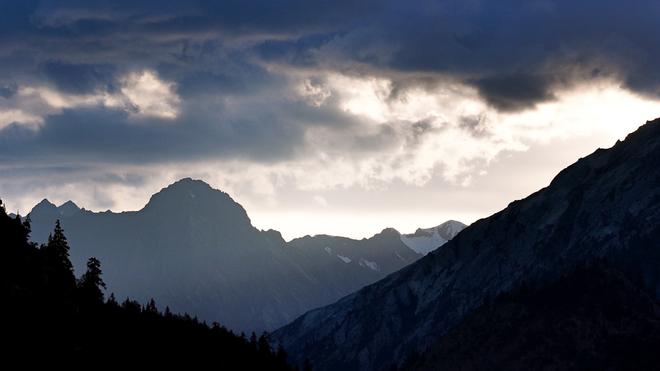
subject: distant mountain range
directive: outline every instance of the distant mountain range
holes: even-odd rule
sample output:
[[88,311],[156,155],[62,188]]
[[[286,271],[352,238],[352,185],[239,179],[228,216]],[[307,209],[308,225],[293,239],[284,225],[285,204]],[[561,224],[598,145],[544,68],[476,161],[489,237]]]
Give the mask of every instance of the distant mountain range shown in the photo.
[[274,338],[289,351],[295,363],[309,357],[317,370],[379,370],[392,369],[455,370],[503,369],[512,370],[550,369],[657,369],[660,344],[660,191],[660,119],[648,123],[608,150],[600,149],[560,172],[549,186],[489,217],[475,222],[449,242],[416,262],[328,306],[311,311],[274,333]]
[[289,322],[308,310],[329,304],[408,265],[453,237],[466,226],[458,222],[451,221],[427,230],[418,230],[414,235],[402,235],[394,229],[386,229],[370,238],[358,240],[324,235],[301,237],[287,243],[276,230],[261,231],[253,227],[245,210],[226,193],[213,189],[202,181],[185,178],[163,189],[152,197],[144,209],[133,212],[93,212],[79,208],[72,200],[57,206],[44,199],[29,212],[32,226],[32,240],[45,243],[56,219],[60,219],[71,246],[71,260],[78,271],[83,270],[87,257],[94,256],[101,260],[108,292],[114,292],[118,298],[129,297],[145,302],[153,297],[161,307],[168,306],[175,312],[186,312],[208,321],[217,321],[237,331],[255,331],[272,330]]

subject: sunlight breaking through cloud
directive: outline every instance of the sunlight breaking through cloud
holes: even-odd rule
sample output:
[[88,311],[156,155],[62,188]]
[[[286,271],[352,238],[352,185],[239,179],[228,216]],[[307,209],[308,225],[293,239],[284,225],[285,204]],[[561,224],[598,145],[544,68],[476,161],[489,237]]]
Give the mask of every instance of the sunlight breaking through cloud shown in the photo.
[[36,130],[43,122],[42,118],[19,109],[12,109],[4,110],[0,109],[0,130],[13,123],[20,123],[32,129]]
[[161,80],[153,71],[146,70],[127,74],[120,79],[120,87],[117,91],[107,90],[98,90],[88,94],[76,94],[63,92],[49,86],[24,86],[18,87],[16,95],[0,102],[0,129],[13,123],[25,126],[35,130],[39,128],[47,116],[61,113],[64,109],[70,109],[101,106],[106,108],[123,110],[128,113],[130,117],[138,119],[151,117],[170,121],[175,119],[179,116],[181,100],[176,93],[174,83]]
[[338,144],[352,140],[345,133],[322,127],[308,129],[307,138],[313,147],[323,149],[316,159],[300,161],[293,169],[304,169],[294,178],[299,178],[304,188],[318,188],[350,185],[356,182],[364,186],[372,185],[376,182],[390,182],[397,179],[410,184],[423,185],[438,171],[449,181],[465,185],[501,153],[507,151],[524,151],[532,145],[579,136],[597,135],[608,139],[600,146],[609,146],[649,118],[660,115],[660,103],[622,89],[615,81],[606,80],[558,93],[556,100],[542,103],[531,109],[511,113],[498,111],[480,100],[477,92],[470,87],[447,83],[428,90],[417,88],[393,94],[391,82],[384,79],[348,77],[330,74],[324,81],[342,109],[370,124],[362,133],[365,143],[383,136],[389,137],[391,143],[384,151],[374,151],[350,160]]
[[121,80],[122,86],[121,91],[135,109],[132,113],[136,115],[151,116],[166,119],[175,119],[178,115],[179,111],[180,99],[174,91],[174,84],[160,80],[154,72],[146,70],[141,72],[128,74]]

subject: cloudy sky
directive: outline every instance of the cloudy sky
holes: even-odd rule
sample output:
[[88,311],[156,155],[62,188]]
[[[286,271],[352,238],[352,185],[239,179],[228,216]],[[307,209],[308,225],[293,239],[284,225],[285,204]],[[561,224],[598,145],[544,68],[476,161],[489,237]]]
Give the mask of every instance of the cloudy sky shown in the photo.
[[286,0],[250,1],[60,1],[0,0],[0,195],[11,211],[26,212],[44,196],[57,203],[71,199],[90,210],[140,210],[151,194],[181,177],[196,177],[226,191],[246,207],[256,227],[279,229],[287,239],[306,234],[325,233],[364,237],[390,225],[406,233],[454,218],[468,223],[492,213],[548,184],[556,172],[599,147],[608,147],[648,120],[660,116],[660,1],[629,1],[471,0],[449,1],[308,1]]

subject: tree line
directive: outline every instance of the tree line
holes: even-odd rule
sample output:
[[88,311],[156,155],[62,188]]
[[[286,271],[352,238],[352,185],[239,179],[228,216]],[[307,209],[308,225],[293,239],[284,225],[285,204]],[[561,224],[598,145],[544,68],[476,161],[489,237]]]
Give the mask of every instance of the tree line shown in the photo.
[[[51,364],[88,365],[95,366],[144,364],[152,366],[171,366],[175,364],[196,365],[211,369],[244,370],[299,370],[287,363],[287,353],[280,347],[274,349],[265,333],[259,336],[253,333],[249,338],[244,334],[236,334],[217,323],[209,325],[187,314],[174,314],[167,307],[160,312],[153,299],[144,305],[134,300],[127,299],[119,303],[112,293],[106,300],[104,293],[106,286],[102,278],[101,262],[93,256],[89,258],[85,272],[76,279],[69,255],[70,248],[61,224],[57,221],[47,243],[40,245],[30,241],[30,219],[8,216],[0,200],[0,295],[2,299],[0,318],[4,345],[0,345],[5,362],[11,359],[28,363],[45,361]],[[305,370],[312,369],[307,363],[301,367]]]

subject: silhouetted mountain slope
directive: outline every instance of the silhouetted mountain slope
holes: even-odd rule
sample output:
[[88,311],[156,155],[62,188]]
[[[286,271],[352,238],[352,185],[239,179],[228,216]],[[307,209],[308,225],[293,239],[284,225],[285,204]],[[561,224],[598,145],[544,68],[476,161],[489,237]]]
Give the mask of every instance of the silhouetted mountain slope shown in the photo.
[[94,259],[88,260],[87,271],[76,281],[68,257],[69,247],[59,223],[48,243],[39,247],[29,241],[29,224],[7,216],[0,201],[0,294],[3,303],[0,318],[3,339],[2,358],[5,364],[28,369],[36,363],[47,363],[49,367],[92,368],[144,366],[153,367],[171,366],[184,362],[187,367],[211,367],[220,369],[293,370],[286,362],[286,354],[281,350],[272,349],[266,337],[250,340],[238,336],[216,324],[210,327],[190,317],[158,312],[153,301],[145,306],[129,299],[120,305],[112,298],[104,302],[102,289],[103,285],[100,263]]
[[245,210],[228,195],[198,180],[183,179],[154,194],[145,207],[140,211],[116,213],[108,212],[97,213],[78,208],[71,202],[58,207],[45,200],[36,206],[29,215],[32,221],[34,240],[42,242],[46,240],[55,220],[59,218],[67,232],[72,249],[72,261],[77,269],[84,267],[87,256],[95,256],[103,261],[107,287],[121,298],[127,296],[144,301],[154,297],[160,305],[169,305],[174,312],[189,312],[209,321],[218,321],[233,329],[248,332],[274,329],[289,322],[307,310],[328,304],[407,265],[422,257],[402,243],[400,234],[393,230],[386,230],[372,238],[359,240],[329,236],[305,237],[286,243],[277,230],[261,231],[253,227]]
[[581,267],[544,287],[526,287],[501,296],[479,308],[423,353],[412,355],[401,369],[412,370],[524,370],[554,369],[559,370],[649,370],[657,368],[660,362],[660,306],[657,299],[626,277],[623,273],[604,264],[597,263],[590,267]]
[[273,334],[291,354],[295,361],[308,356],[319,370],[378,370],[401,363],[412,351],[423,352],[488,300],[515,289],[528,282],[537,284],[556,280],[565,272],[594,259],[605,259],[626,273],[634,272],[656,296],[660,293],[660,186],[660,118],[645,125],[609,150],[600,149],[559,173],[549,186],[520,201],[513,202],[504,210],[469,226],[447,244],[411,265],[329,306],[311,311]]

